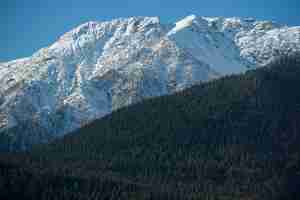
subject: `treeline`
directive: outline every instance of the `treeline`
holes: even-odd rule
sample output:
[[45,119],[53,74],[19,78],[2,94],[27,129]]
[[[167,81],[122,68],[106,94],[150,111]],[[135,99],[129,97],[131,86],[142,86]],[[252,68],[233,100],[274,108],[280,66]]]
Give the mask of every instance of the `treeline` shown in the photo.
[[4,154],[0,156],[0,199],[12,196],[22,199],[161,199],[248,199],[282,200],[289,199],[300,199],[300,89],[300,56],[291,56],[278,59],[266,67],[248,72],[242,75],[229,76],[207,83],[201,84],[175,94],[151,99],[116,111],[102,119],[98,120],[74,133],[47,145],[36,146],[30,152],[15,154]]

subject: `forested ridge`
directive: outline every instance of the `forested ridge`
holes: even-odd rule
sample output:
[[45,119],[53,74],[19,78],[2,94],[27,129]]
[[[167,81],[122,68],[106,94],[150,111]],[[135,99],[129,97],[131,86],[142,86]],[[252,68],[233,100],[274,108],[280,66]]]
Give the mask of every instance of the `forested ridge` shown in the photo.
[[149,99],[131,106],[116,111],[111,114],[88,125],[75,132],[55,141],[51,144],[35,146],[31,151],[20,153],[1,153],[0,158],[0,199],[151,199],[224,199],[232,200],[236,199],[253,200],[260,199],[269,200],[300,199],[300,64],[300,56],[281,58],[260,69],[248,71],[244,74],[228,76],[214,81],[197,85],[172,95]]

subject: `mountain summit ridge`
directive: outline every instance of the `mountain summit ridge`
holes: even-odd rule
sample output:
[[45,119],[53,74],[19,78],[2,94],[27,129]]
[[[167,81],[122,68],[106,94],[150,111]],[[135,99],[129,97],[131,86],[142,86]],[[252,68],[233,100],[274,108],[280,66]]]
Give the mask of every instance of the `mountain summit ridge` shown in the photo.
[[140,101],[145,98],[169,94],[188,87],[201,81],[208,81],[225,75],[244,72],[248,69],[263,66],[278,56],[296,52],[300,52],[300,27],[289,27],[266,21],[258,21],[251,19],[212,17],[200,17],[192,15],[185,18],[187,23],[180,21],[175,24],[162,24],[158,17],[141,17],[121,18],[110,21],[101,22],[91,21],[83,24],[61,36],[58,41],[46,48],[39,50],[30,57],[0,64],[0,133],[8,142],[5,148],[12,149],[25,149],[33,144],[47,141],[70,132],[117,109]]

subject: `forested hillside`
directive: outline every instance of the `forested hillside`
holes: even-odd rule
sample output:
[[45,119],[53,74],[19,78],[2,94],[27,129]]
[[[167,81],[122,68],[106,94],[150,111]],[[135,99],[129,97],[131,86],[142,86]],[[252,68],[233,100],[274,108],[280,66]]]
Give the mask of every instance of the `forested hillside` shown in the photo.
[[102,119],[98,120],[74,133],[47,145],[36,146],[30,152],[14,154],[1,154],[0,159],[0,199],[69,199],[211,199],[277,200],[300,199],[300,175],[300,56],[280,58],[266,67],[248,72],[242,75],[234,75],[198,85],[173,95],[154,98],[116,111]]

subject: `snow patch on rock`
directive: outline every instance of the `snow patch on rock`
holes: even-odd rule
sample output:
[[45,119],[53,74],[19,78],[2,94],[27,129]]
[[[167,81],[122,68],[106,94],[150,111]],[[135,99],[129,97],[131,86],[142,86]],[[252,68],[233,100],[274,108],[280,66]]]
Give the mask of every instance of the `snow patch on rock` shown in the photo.
[[194,19],[196,19],[196,16],[195,15],[192,15],[188,16],[181,20],[177,22],[176,21],[176,26],[166,35],[169,36],[173,34],[175,34],[180,31],[187,27],[191,26],[193,22]]

